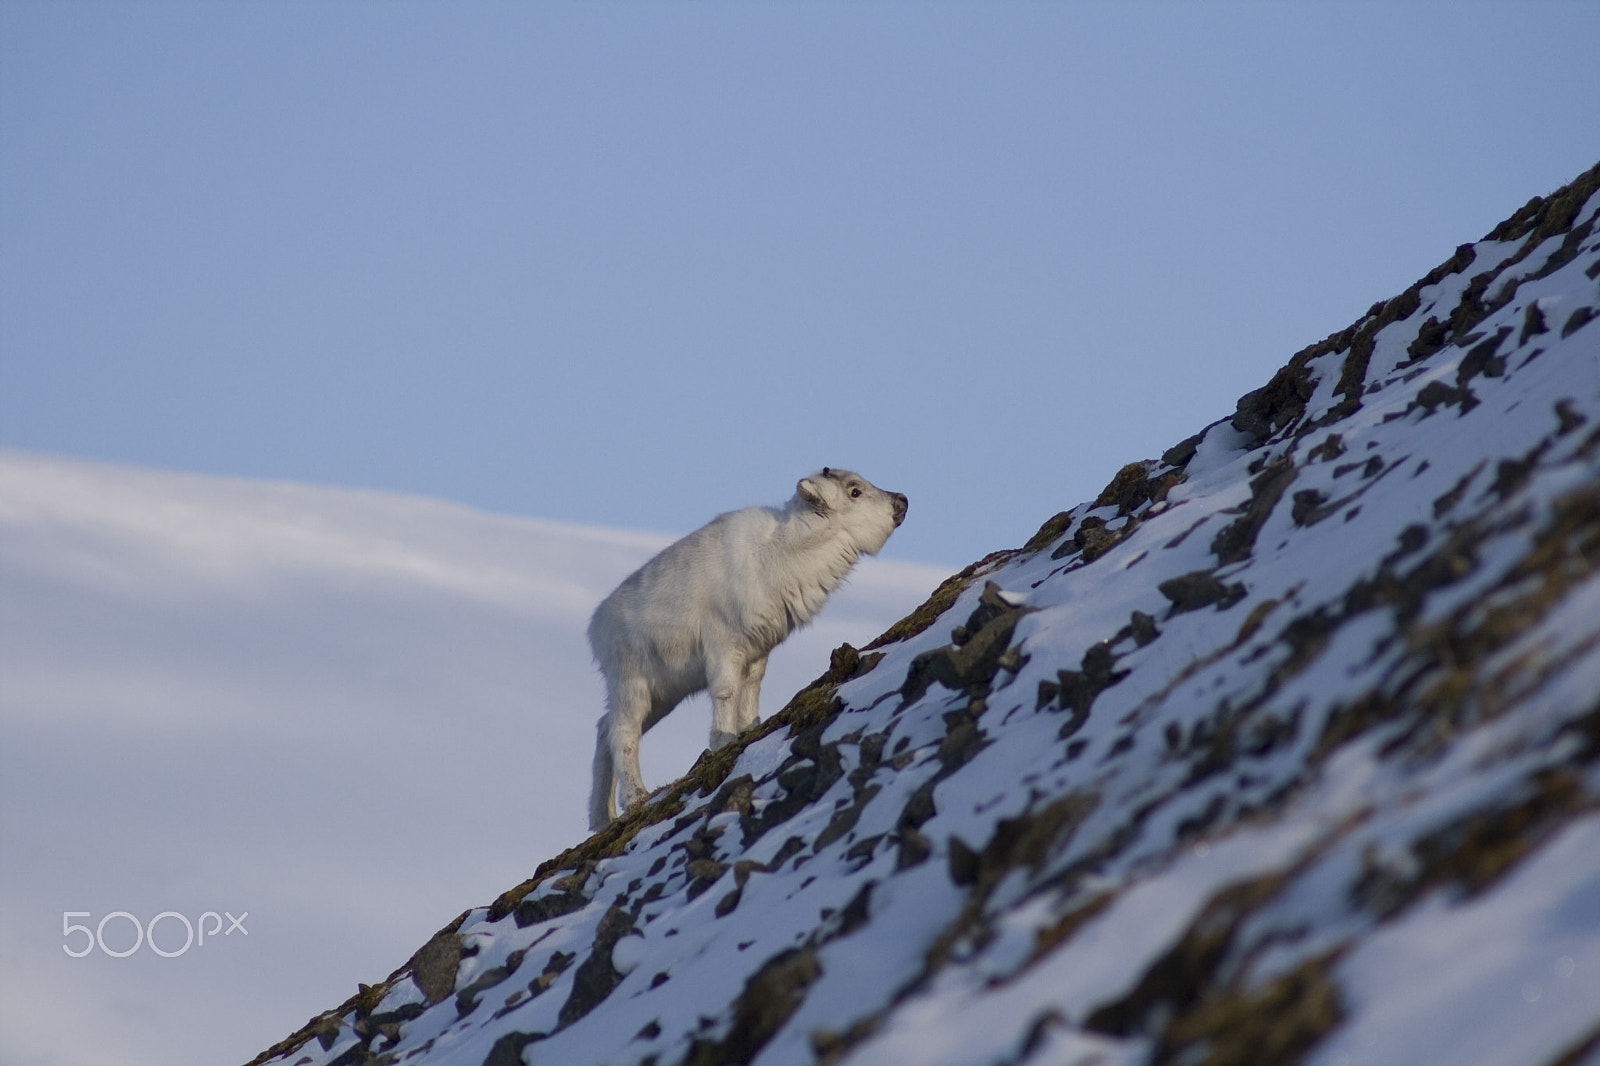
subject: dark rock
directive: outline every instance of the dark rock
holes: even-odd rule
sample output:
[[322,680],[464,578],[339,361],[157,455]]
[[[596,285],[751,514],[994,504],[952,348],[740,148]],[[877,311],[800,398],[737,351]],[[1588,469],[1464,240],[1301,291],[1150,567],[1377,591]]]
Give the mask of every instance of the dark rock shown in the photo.
[[1282,876],[1269,876],[1231,886],[1216,895],[1173,948],[1150,965],[1133,989],[1118,999],[1092,1010],[1083,1021],[1087,1029],[1119,1037],[1157,1035],[1174,1011],[1186,1010],[1201,1000],[1200,990],[1211,983],[1213,972],[1224,962],[1238,927],[1253,910],[1283,887]]
[[1206,433],[1211,427],[1185,439],[1162,454],[1161,462],[1170,467],[1184,467],[1191,461]]
[[1432,509],[1434,518],[1441,518],[1455,507],[1460,501],[1473,479],[1482,468],[1481,462],[1461,478],[1457,482],[1453,487],[1434,501]]
[[1420,327],[1418,335],[1407,348],[1408,355],[1412,361],[1418,361],[1429,357],[1444,347],[1448,337],[1448,329],[1445,323],[1434,317],[1429,317]]
[[1331,461],[1344,454],[1345,450],[1341,435],[1337,433],[1330,433],[1324,441],[1309,450],[1307,454],[1308,461]]
[[[784,795],[768,803],[757,812],[742,816],[740,820],[744,846],[748,847],[772,828],[785,822],[828,791],[844,774],[837,744],[821,745],[820,738],[824,726],[819,726],[791,743],[791,752],[795,753],[778,772],[778,779],[785,789]],[[785,862],[789,856],[780,851]],[[803,737],[809,742],[801,745]]]
[[880,790],[881,786],[871,785],[861,789],[852,802],[835,813],[829,823],[817,837],[813,845],[813,850],[818,852],[845,836],[853,829],[866,805]]
[[955,770],[968,761],[988,744],[988,740],[971,717],[963,713],[957,717],[938,746],[937,757],[947,772]]
[[575,953],[555,951],[551,956],[542,972],[530,982],[528,989],[531,997],[537,997],[550,987],[558,977],[568,969],[576,957]]
[[1108,529],[1105,520],[1097,516],[1090,516],[1083,519],[1071,539],[1065,542],[1052,552],[1052,558],[1062,558],[1076,550],[1084,562],[1091,562],[1111,549],[1129,533],[1133,527],[1130,522],[1115,532]]
[[574,975],[572,992],[558,1014],[559,1025],[564,1028],[587,1014],[607,998],[622,980],[623,975],[616,971],[612,963],[612,950],[619,939],[634,929],[634,918],[622,905],[613,905],[601,919],[597,927],[595,939],[588,955],[578,967]]
[[1286,457],[1275,461],[1251,481],[1252,495],[1246,506],[1243,514],[1221,530],[1213,540],[1211,548],[1223,565],[1249,559],[1260,529],[1289,485],[1296,479],[1297,471],[1292,461]]
[[734,812],[744,816],[751,813],[753,805],[752,801],[754,782],[750,775],[741,775],[724,783],[710,807],[713,812]]
[[1565,398],[1556,402],[1553,408],[1559,423],[1557,435],[1562,436],[1583,425],[1589,420],[1575,410],[1571,399]]
[[1180,614],[1218,604],[1220,609],[1226,609],[1247,595],[1244,586],[1237,584],[1226,584],[1217,579],[1213,570],[1192,571],[1180,577],[1161,582],[1158,586],[1160,593],[1172,602],[1171,614]]
[[[1068,740],[1078,732],[1086,722],[1089,716],[1089,708],[1085,706],[1080,708],[1074,708],[1069,718],[1062,726],[1058,732],[1057,736],[1059,740]],[[1072,746],[1069,744],[1069,759],[1072,754]],[[1081,746],[1081,741],[1073,743]]]
[[714,909],[715,916],[720,919],[731,913],[737,908],[742,896],[742,889],[736,888],[719,899]]
[[544,1039],[547,1034],[513,1032],[502,1035],[492,1047],[482,1066],[523,1066],[523,1052],[528,1044]]
[[1161,465],[1153,461],[1127,463],[1094,501],[1094,507],[1116,506],[1120,515],[1128,515],[1147,503],[1160,502],[1171,488],[1183,479],[1180,473],[1173,470],[1155,477],[1152,472]]
[[948,863],[952,882],[959,886],[967,886],[976,882],[980,867],[980,856],[957,837],[951,836],[949,840]]
[[1580,307],[1572,313],[1562,327],[1561,336],[1564,339],[1583,327],[1597,315],[1593,307]]
[[1518,341],[1519,346],[1526,343],[1530,337],[1548,332],[1545,317],[1537,301],[1528,304],[1524,313],[1524,322]]
[[519,967],[525,955],[525,950],[517,950],[508,954],[506,961],[500,966],[485,970],[457,993],[456,1002],[458,1016],[464,1016],[476,1009],[482,992],[503,982],[513,975]]
[[1457,370],[1457,386],[1462,389],[1474,376],[1502,377],[1505,370],[1505,359],[1495,353],[1500,345],[1513,331],[1512,327],[1503,327],[1492,337],[1476,345],[1462,358]]
[[1290,364],[1279,370],[1266,386],[1246,394],[1239,399],[1231,424],[1237,430],[1248,435],[1254,444],[1261,443],[1302,415],[1307,402],[1314,393],[1315,383],[1311,378],[1304,362],[1292,360]]
[[1326,494],[1316,489],[1299,490],[1294,494],[1291,515],[1292,519],[1297,526],[1309,526],[1326,517],[1327,512],[1321,508],[1328,498]]
[[719,1041],[695,1039],[684,1061],[684,1066],[747,1066],[801,1005],[809,986],[823,973],[812,948],[785,950],[766,962],[748,981],[733,1007],[733,1020],[727,1036]]
[[1036,552],[1054,543],[1072,523],[1072,513],[1064,510],[1049,518],[1024,545],[1020,551],[1024,553]]
[[932,852],[932,845],[928,838],[914,829],[906,828],[901,830],[898,837],[899,849],[896,867],[898,872],[925,862]]
[[933,817],[937,812],[933,797],[933,791],[938,779],[926,782],[913,791],[902,811],[897,823],[900,829],[917,828]]
[[1499,268],[1476,275],[1471,278],[1451,313],[1449,323],[1451,331],[1450,342],[1457,345],[1471,344],[1476,338],[1471,332],[1491,311],[1482,297],[1489,285],[1506,264],[1502,264]]
[[713,860],[701,858],[692,860],[687,864],[686,871],[691,878],[713,882],[719,878],[726,869],[724,865]]
[[1127,676],[1127,671],[1114,670],[1115,657],[1108,642],[1101,642],[1090,647],[1082,658],[1080,670],[1058,670],[1056,682],[1041,681],[1038,707],[1042,707],[1054,699],[1061,709],[1072,711],[1072,717],[1060,732],[1060,739],[1066,739],[1076,732],[1087,718],[1095,698],[1105,689],[1114,685]]
[[839,913],[839,924],[833,935],[837,937],[850,935],[866,925],[870,917],[870,899],[876,883],[868,880],[856,893],[851,900]]
[[1549,443],[1547,440],[1526,455],[1514,460],[1504,459],[1498,461],[1495,478],[1490,490],[1502,499],[1506,499],[1526,483],[1543,454],[1548,450]]
[[1140,647],[1144,647],[1158,638],[1160,634],[1153,617],[1140,611],[1135,611],[1131,613],[1129,626],[1124,630],[1135,642]]
[[1017,622],[1034,608],[1014,606],[1006,601],[996,583],[988,582],[975,609],[962,629],[962,641],[921,654],[911,664],[901,690],[902,702],[908,703],[920,698],[932,684],[939,683],[954,691],[966,691],[976,696],[985,693],[998,672]]
[[1476,399],[1469,389],[1451,386],[1444,382],[1436,380],[1428,383],[1419,391],[1413,402],[1413,407],[1420,407],[1432,414],[1439,406],[1459,406],[1463,412],[1476,405]]
[[516,925],[522,928],[571,913],[581,909],[589,903],[588,898],[577,892],[568,891],[550,894],[534,898],[526,898],[512,911]]
[[439,1002],[451,995],[462,955],[461,939],[453,932],[442,932],[433,937],[413,958],[411,968],[413,979],[430,1004]]

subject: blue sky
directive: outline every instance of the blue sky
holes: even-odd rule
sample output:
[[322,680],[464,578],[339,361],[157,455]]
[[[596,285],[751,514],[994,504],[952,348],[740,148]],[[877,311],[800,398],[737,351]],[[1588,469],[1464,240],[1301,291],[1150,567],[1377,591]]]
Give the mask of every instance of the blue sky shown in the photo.
[[1123,462],[1151,456],[1223,415],[1298,349],[1342,328],[1516,209],[1600,160],[1600,4],[1559,2],[1512,4],[93,4],[0,2],[0,445],[160,467],[425,493],[511,514],[655,530],[686,531],[723,509],[786,498],[798,476],[822,464],[850,466],[913,500],[889,555],[954,566],[1022,541],[1049,515],[1096,493]]

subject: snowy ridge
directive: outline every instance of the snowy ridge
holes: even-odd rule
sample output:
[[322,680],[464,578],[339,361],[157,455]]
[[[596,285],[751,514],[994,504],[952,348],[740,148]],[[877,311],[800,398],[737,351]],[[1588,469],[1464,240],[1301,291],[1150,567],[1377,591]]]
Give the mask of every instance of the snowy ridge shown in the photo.
[[446,926],[403,967],[255,1060],[306,1066],[365,1063],[559,1064],[860,1063],[1573,1063],[1600,1060],[1600,452],[1600,166],[1557,194],[1539,200],[1347,330],[1302,352],[1233,414],[1153,461],[1128,465],[1098,499],[1053,517],[1026,546],[975,563],[868,649],[840,648],[829,673],[739,744],[712,756],[623,822],[540,867],[534,878]]

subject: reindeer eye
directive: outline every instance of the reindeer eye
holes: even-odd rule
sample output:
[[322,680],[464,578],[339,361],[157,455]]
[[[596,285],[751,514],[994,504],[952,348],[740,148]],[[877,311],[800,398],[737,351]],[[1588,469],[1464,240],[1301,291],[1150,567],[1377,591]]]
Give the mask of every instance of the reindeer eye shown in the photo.
[[852,498],[859,498],[862,494],[862,490],[859,488],[852,489],[850,494]]

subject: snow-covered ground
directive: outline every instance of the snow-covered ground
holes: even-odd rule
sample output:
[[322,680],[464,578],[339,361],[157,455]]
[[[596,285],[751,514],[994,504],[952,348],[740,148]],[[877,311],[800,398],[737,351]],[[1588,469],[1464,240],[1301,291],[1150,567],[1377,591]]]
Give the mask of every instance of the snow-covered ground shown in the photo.
[[[529,876],[538,862],[583,839],[589,760],[602,692],[583,637],[588,612],[613,585],[671,538],[501,517],[422,498],[201,477],[0,451],[0,1061],[10,1066],[173,1066],[246,1060],[312,1014],[386,974],[455,912]],[[844,641],[863,644],[924,599],[947,571],[893,560],[893,541],[882,558],[865,561],[813,625],[774,653],[762,704],[768,713],[828,666],[828,650]],[[660,785],[685,772],[704,746],[710,711],[703,698],[684,706],[645,741],[646,780]],[[122,959],[82,950],[87,933],[62,931],[124,910],[145,926],[159,914],[154,945],[174,953],[207,911],[205,942],[168,959],[145,944]],[[134,945],[133,922],[115,916],[100,931],[112,952]]]
[[[267,1057],[286,1066],[397,1062],[454,1066],[881,1063],[957,1066],[1092,1064],[1571,1066],[1600,1062],[1600,268],[1600,167],[1569,190],[1530,207],[1346,331],[1302,352],[1239,409],[1155,460],[1125,468],[1100,498],[1056,515],[1024,549],[994,555],[859,662],[841,655],[820,688],[644,809],[428,938],[394,978],[323,1014]],[[405,832],[403,848],[457,847],[457,837]]]

